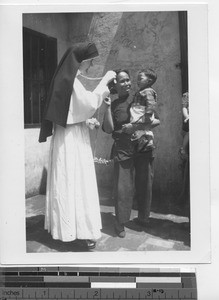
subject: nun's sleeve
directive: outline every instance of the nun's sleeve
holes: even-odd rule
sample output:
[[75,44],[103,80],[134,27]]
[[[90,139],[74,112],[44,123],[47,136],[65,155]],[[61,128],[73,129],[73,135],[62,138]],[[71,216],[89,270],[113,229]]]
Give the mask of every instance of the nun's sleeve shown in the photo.
[[67,124],[72,124],[82,122],[92,117],[97,109],[99,108],[102,103],[103,99],[109,95],[109,90],[107,86],[102,82],[100,82],[93,92],[89,91],[88,92],[77,78],[75,78],[69,109],[67,121]]
[[105,81],[102,80],[94,90],[93,93],[94,94],[98,97],[98,108],[102,103],[104,98],[105,99],[108,95],[109,97],[110,92],[105,82]]

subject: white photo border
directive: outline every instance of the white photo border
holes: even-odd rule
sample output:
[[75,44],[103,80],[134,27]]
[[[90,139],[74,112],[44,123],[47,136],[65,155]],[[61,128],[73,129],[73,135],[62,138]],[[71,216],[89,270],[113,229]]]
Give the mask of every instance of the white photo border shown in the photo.
[[[2,184],[1,191],[1,236],[1,254],[0,261],[2,265],[40,265],[98,264],[115,263],[122,264],[133,263],[137,264],[186,263],[210,263],[210,155],[209,142],[208,63],[208,29],[207,22],[208,4],[138,4],[115,4],[81,5],[8,5],[0,6],[0,31],[1,41],[0,56],[1,67],[0,74],[0,96],[2,108],[0,112],[1,140],[1,166],[3,175],[1,171]],[[191,213],[191,251],[171,251],[126,252],[58,253],[26,253],[25,193],[25,177],[23,111],[23,73],[22,24],[22,13],[65,12],[128,11],[179,11],[188,10],[188,34],[189,74],[190,98],[195,99],[190,104],[190,130],[191,142],[190,177],[191,191],[190,197]]]

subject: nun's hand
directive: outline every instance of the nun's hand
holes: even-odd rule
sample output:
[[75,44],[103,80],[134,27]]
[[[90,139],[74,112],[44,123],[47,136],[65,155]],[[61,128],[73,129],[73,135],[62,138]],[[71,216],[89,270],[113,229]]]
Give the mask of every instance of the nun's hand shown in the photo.
[[95,118],[91,118],[86,120],[86,124],[92,131],[95,127],[97,130],[100,126],[100,125],[99,121]]

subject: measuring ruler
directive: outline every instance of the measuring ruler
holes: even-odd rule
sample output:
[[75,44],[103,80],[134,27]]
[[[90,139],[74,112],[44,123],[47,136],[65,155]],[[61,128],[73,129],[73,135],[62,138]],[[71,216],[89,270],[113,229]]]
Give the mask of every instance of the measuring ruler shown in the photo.
[[197,294],[196,275],[194,270],[189,270],[158,268],[154,269],[144,268],[126,268],[98,267],[17,267],[8,267],[6,268],[0,268],[0,300],[17,299],[33,300],[34,299],[40,300],[45,299],[77,299],[94,299],[123,300],[131,299],[135,300],[144,299],[153,299],[180,300],[184,299],[191,300],[197,300]]

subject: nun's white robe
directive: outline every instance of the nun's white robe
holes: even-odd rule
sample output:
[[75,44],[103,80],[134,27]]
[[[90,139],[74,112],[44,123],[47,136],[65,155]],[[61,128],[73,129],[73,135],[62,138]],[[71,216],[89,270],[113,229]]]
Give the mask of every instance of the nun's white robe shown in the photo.
[[56,125],[51,141],[48,166],[45,223],[45,227],[52,235],[54,239],[58,239],[64,241],[71,241],[77,239],[98,239],[101,235],[101,220],[99,199],[97,186],[95,169],[90,140],[89,129],[86,124],[87,119],[92,117],[97,109],[101,105],[104,98],[109,95],[109,91],[106,85],[100,82],[96,89],[92,92],[86,90],[76,76],[73,86],[73,91],[70,103],[66,128]]

